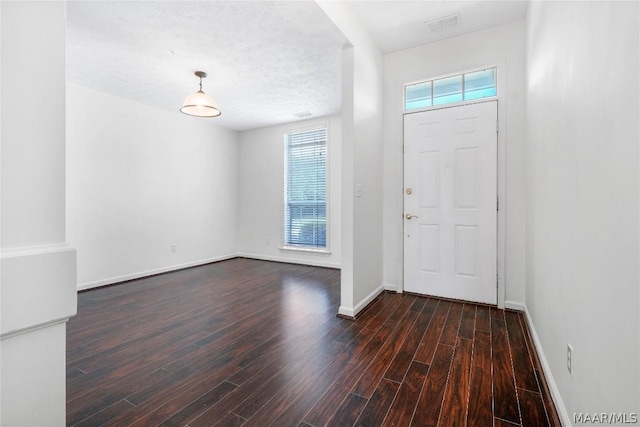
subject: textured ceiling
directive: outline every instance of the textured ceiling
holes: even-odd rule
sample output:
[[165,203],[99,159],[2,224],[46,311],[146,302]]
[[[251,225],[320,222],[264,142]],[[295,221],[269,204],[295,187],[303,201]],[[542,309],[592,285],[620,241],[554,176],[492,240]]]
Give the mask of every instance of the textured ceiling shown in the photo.
[[[177,113],[185,97],[198,89],[198,79],[192,74],[200,69],[210,76],[203,81],[204,91],[216,100],[223,115],[211,120],[218,125],[235,130],[251,129],[298,120],[295,113],[310,112],[314,118],[341,112],[341,52],[347,40],[314,1],[68,1],[67,6],[67,81],[73,83]],[[349,4],[384,52],[399,50],[496,25],[524,17],[527,2],[515,1],[354,1]],[[424,23],[453,13],[459,13],[461,23],[457,27],[430,33]]]
[[192,73],[201,69],[209,74],[203,81],[203,90],[216,100],[222,112],[222,117],[210,120],[229,129],[242,130],[295,121],[294,113],[310,111],[315,117],[339,113],[341,109],[341,52],[346,40],[315,2],[299,2],[169,1],[121,2],[76,1],[67,3],[67,80],[72,83],[172,111],[178,111],[185,97],[198,89],[198,79]]

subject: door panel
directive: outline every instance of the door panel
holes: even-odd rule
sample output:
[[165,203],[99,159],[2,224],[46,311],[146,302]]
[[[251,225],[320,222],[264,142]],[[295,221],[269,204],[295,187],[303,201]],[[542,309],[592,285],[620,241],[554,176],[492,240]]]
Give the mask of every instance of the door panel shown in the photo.
[[404,197],[405,216],[404,237],[404,289],[411,292],[495,304],[497,300],[496,262],[497,258],[497,135],[496,131],[497,113],[497,101],[488,102],[404,115],[404,180],[406,189]]

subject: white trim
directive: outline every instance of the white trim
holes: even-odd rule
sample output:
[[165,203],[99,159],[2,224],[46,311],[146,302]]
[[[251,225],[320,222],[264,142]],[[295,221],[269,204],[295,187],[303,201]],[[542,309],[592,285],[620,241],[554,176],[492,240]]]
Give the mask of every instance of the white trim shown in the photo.
[[505,307],[506,293],[506,252],[507,242],[506,237],[507,233],[506,224],[507,205],[506,188],[507,175],[506,162],[506,128],[507,124],[506,115],[508,100],[506,94],[506,90],[508,86],[508,74],[506,68],[506,59],[504,58],[495,61],[497,69],[497,93],[498,97],[497,106],[498,110],[497,114],[498,122],[497,149],[497,196],[501,206],[497,212],[497,264],[496,266],[498,275],[497,279],[498,283],[497,292],[497,306],[501,309]]
[[332,268],[336,269],[340,269],[341,265],[337,263],[323,261],[319,259],[300,259],[263,255],[259,254],[243,253],[238,253],[237,257],[268,261],[287,263],[320,267]]
[[351,318],[355,317],[354,312],[354,310],[348,307],[342,306],[340,306],[338,310],[338,314],[344,316],[351,317]]
[[0,256],[2,259],[18,257],[34,256],[50,253],[62,252],[75,249],[74,248],[65,243],[55,243],[57,244],[39,245],[11,248],[3,248],[0,252]]
[[407,115],[411,114],[443,109],[463,106],[486,102],[491,101],[497,101],[499,100],[498,96],[491,96],[489,97],[477,98],[475,99],[443,104],[419,108],[409,110],[405,110],[403,115]]
[[0,331],[3,338],[24,334],[62,322],[75,315],[77,310],[76,283],[76,250],[65,243],[38,245],[4,249],[1,253],[2,289]]
[[331,255],[331,251],[323,248],[323,249],[318,248],[306,247],[287,246],[277,247],[281,251],[297,252],[301,253],[325,256]]
[[237,258],[239,254],[231,254],[223,256],[201,260],[155,269],[113,277],[85,283],[77,285],[77,290],[85,290],[107,285],[109,285],[159,274],[183,269],[197,266],[230,259]]
[[504,304],[504,308],[507,309],[520,311],[524,312],[526,309],[526,305],[522,303],[518,302],[510,301],[506,300]]
[[[355,316],[360,312],[369,304],[382,293],[384,292],[384,285],[381,285],[377,288],[361,301],[353,308],[353,315],[351,316]],[[342,310],[342,307],[339,308]]]
[[401,293],[403,292],[399,291],[397,285],[387,283],[383,285],[385,291],[388,291]]
[[563,426],[571,426],[572,424],[564,404],[562,400],[560,392],[554,378],[549,364],[543,350],[543,347],[537,334],[535,328],[534,323],[525,304],[524,306],[524,311],[535,349],[538,355],[543,371],[544,375],[557,411],[558,415]]
[[63,324],[67,322],[72,316],[66,316],[61,318],[52,320],[47,322],[35,325],[17,330],[13,330],[5,333],[0,334],[0,340],[5,340],[17,336],[25,334],[50,327],[59,324]]

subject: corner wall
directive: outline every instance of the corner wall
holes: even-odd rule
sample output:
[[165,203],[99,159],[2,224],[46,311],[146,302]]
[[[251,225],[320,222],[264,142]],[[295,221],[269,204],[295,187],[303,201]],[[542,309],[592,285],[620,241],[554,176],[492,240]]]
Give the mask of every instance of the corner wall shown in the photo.
[[[527,200],[526,305],[551,377],[552,389],[566,426],[574,421],[574,413],[619,413],[640,413],[639,270],[639,116],[639,4],[635,2],[530,2],[527,18]],[[573,346],[573,375],[566,368],[567,343]]]
[[384,290],[382,277],[383,243],[382,235],[383,225],[382,219],[383,105],[384,56],[375,44],[362,24],[349,7],[347,2],[317,1],[318,4],[351,43],[343,52],[342,63],[342,229],[341,303],[339,314],[353,317]]
[[237,254],[238,134],[216,126],[212,121],[169,112],[68,83],[67,97],[67,238],[78,250],[78,288],[83,289],[232,257]]

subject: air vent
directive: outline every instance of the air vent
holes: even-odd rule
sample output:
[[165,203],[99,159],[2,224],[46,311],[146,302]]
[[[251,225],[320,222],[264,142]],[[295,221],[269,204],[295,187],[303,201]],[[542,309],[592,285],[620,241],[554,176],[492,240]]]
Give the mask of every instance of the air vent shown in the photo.
[[456,14],[436,20],[426,22],[427,28],[428,26],[429,31],[433,32],[442,30],[454,27],[459,25],[459,15]]
[[312,116],[312,113],[308,111],[302,111],[304,112],[293,113],[294,116],[300,118],[304,118]]

